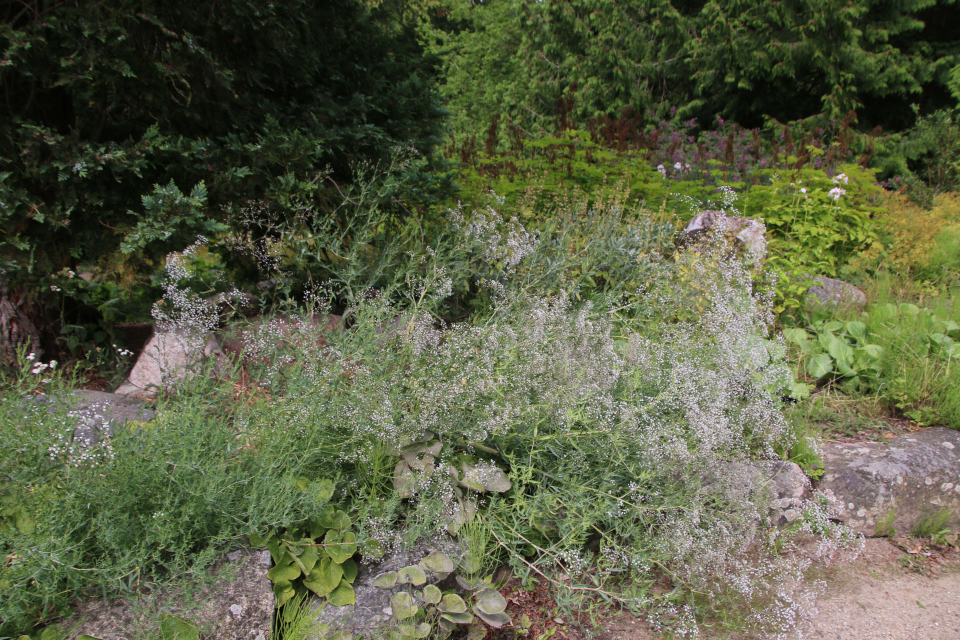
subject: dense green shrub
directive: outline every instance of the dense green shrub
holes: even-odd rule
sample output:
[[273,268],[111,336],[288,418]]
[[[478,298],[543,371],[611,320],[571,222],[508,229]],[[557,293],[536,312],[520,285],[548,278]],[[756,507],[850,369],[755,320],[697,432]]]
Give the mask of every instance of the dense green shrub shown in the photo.
[[911,102],[921,103],[926,111],[955,105],[947,90],[956,66],[957,35],[948,28],[955,8],[951,0],[932,2],[921,0],[891,4],[865,0],[849,3],[832,0],[794,0],[774,4],[750,0],[731,2],[676,2],[657,0],[635,3],[614,3],[597,0],[532,2],[444,3],[432,13],[434,26],[427,33],[444,65],[442,90],[454,115],[456,133],[479,136],[495,114],[533,132],[559,114],[581,123],[593,117],[617,116],[628,106],[646,121],[663,117],[712,119],[718,115],[751,127],[761,125],[765,116],[785,121],[805,119],[820,114],[837,121],[851,109],[859,110],[864,129],[903,130],[912,124]]
[[[113,0],[103,3],[8,3],[0,7],[0,208],[0,276],[14,286],[27,286],[50,293],[47,275],[96,264],[98,281],[147,284],[168,251],[184,249],[201,233],[211,238],[240,223],[246,203],[266,200],[279,216],[289,215],[292,199],[312,198],[320,203],[311,215],[331,215],[322,205],[325,194],[354,179],[358,163],[389,164],[398,147],[409,147],[408,155],[429,154],[440,131],[441,119],[429,61],[422,55],[410,17],[394,2],[286,0],[265,4],[243,0],[175,5],[131,0]],[[421,163],[408,166],[396,199],[429,198],[429,179],[418,173]],[[400,216],[404,210],[389,198],[383,204]]]

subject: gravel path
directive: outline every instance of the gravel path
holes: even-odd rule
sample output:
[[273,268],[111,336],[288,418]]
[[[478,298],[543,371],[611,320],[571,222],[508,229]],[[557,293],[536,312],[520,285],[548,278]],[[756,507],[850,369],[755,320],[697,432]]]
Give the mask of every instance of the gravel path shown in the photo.
[[904,567],[900,562],[905,553],[884,539],[870,539],[863,555],[856,561],[839,565],[825,576],[828,587],[819,604],[820,612],[798,636],[821,640],[960,640],[960,562],[955,551],[935,563],[924,561],[923,565],[929,565],[930,576],[925,576]]
[[[818,602],[819,613],[789,637],[793,640],[960,640],[960,553],[952,551],[934,561],[925,557],[920,564],[929,575],[924,575],[903,566],[900,560],[908,555],[885,539],[868,539],[863,553],[856,560],[837,563],[821,576],[828,586]],[[659,640],[661,636],[651,631],[646,624],[629,616],[613,616],[597,629],[599,638],[603,640]],[[719,640],[709,636],[700,636],[704,640]]]

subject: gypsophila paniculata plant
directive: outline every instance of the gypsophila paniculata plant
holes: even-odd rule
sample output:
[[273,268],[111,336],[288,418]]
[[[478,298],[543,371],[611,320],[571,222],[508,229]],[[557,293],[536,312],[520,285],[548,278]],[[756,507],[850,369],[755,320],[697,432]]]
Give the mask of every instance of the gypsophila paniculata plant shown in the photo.
[[[593,585],[568,595],[599,594],[642,612],[682,636],[695,636],[704,615],[717,615],[720,610],[697,593],[764,603],[761,617],[744,616],[744,626],[776,632],[793,624],[811,608],[797,577],[804,568],[768,552],[766,500],[748,461],[776,457],[775,449],[791,442],[792,432],[780,409],[794,382],[782,339],[773,333],[772,292],[757,276],[763,256],[745,252],[720,230],[700,243],[666,258],[660,235],[639,233],[644,220],[607,226],[614,235],[603,242],[631,253],[618,267],[621,279],[592,289],[581,277],[584,264],[615,263],[593,251],[584,229],[605,225],[604,216],[623,221],[623,211],[588,211],[534,231],[498,209],[503,203],[493,198],[477,211],[456,208],[428,247],[410,253],[395,287],[360,291],[343,312],[350,329],[322,330],[332,294],[294,324],[295,331],[260,329],[272,338],[250,342],[251,354],[283,363],[284,375],[265,373],[291,433],[322,434],[322,451],[347,475],[365,479],[352,485],[358,495],[371,495],[371,468],[383,469],[384,450],[393,454],[395,495],[364,501],[357,534],[382,552],[461,525],[480,509],[493,546],[521,575],[541,574],[559,585]],[[487,302],[468,322],[448,322],[435,314],[464,287],[463,280]],[[485,468],[506,475],[508,488],[499,493],[466,481],[465,473]],[[637,596],[630,584],[651,584],[665,576],[678,590]],[[320,334],[324,344],[307,347]]]
[[[380,231],[363,223],[362,209],[377,200],[361,190],[343,215],[357,224],[346,234],[317,237],[324,221],[275,229],[274,240],[298,248],[270,268],[292,273],[298,260],[319,261],[333,251],[337,258],[307,290],[307,307],[239,328],[243,377],[184,380],[153,425],[111,439],[108,458],[76,466],[70,504],[91,506],[62,511],[42,525],[46,534],[64,526],[73,548],[105,566],[103,581],[139,576],[120,551],[130,545],[138,549],[137,567],[188,566],[191,548],[210,555],[213,541],[241,533],[281,535],[334,502],[349,515],[359,560],[367,562],[426,537],[451,534],[478,540],[519,575],[548,580],[563,607],[595,597],[629,608],[679,636],[696,637],[704,621],[747,602],[761,613],[741,615],[739,627],[779,633],[810,610],[799,576],[805,566],[776,555],[791,539],[770,536],[766,492],[752,462],[789,448],[794,434],[780,411],[793,382],[782,339],[772,331],[771,295],[757,275],[764,263],[720,231],[692,246],[676,248],[672,225],[643,210],[625,211],[619,201],[593,202],[575,197],[524,203],[521,217],[493,195],[475,210],[461,205],[427,233],[414,226],[399,231],[387,248],[371,249]],[[198,331],[213,328],[214,312],[186,290],[197,246],[168,261],[170,303],[159,320]],[[851,542],[811,506],[799,532],[824,539],[824,553]],[[71,456],[60,439],[46,437],[38,455]],[[2,414],[4,443],[16,441],[13,413]],[[31,571],[54,570],[41,556],[31,556]],[[484,563],[462,570],[480,581]],[[90,582],[81,563],[70,580]],[[22,467],[32,454],[20,446]]]

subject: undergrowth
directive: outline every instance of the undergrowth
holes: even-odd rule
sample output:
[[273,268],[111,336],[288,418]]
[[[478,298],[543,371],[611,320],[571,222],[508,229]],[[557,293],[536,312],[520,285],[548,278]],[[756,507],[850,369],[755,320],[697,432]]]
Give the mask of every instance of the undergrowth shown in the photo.
[[[592,207],[575,195],[541,204],[559,213],[535,230],[505,212],[496,197],[477,210],[455,209],[429,245],[389,255],[405,260],[381,288],[347,287],[335,278],[312,290],[307,307],[252,327],[237,326],[244,354],[236,370],[180,382],[158,404],[159,417],[90,446],[72,440],[68,414],[36,401],[37,376],[26,370],[9,380],[0,411],[5,498],[20,511],[5,513],[0,540],[7,560],[2,567],[4,632],[21,632],[55,617],[77,593],[136,593],[164,578],[203,568],[228,541],[299,527],[333,503],[350,514],[361,559],[369,560],[438,532],[463,533],[522,576],[548,579],[566,606],[594,597],[628,608],[681,636],[695,635],[704,623],[721,618],[727,626],[785,633],[804,612],[796,561],[779,555],[766,527],[766,500],[747,461],[804,449],[782,411],[782,399],[795,389],[784,343],[773,332],[772,291],[755,280],[758,256],[741,252],[721,233],[684,251],[674,249],[674,224],[640,208],[628,212],[617,199]],[[187,332],[211,308],[176,284],[183,255],[174,262],[163,319]],[[378,233],[373,217],[337,248],[345,271],[370,258],[363,235]],[[462,309],[462,291],[477,291],[466,319],[452,323],[439,314]],[[825,515],[811,515],[804,526],[835,535]],[[728,619],[733,602],[751,602],[753,614]],[[326,322],[335,305],[343,305],[340,324]]]

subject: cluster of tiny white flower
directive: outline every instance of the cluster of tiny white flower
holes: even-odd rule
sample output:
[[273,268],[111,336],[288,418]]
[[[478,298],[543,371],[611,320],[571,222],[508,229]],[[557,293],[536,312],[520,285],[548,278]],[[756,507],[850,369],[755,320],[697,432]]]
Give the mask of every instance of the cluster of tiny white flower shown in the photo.
[[[597,510],[598,518],[643,524],[655,539],[644,541],[644,552],[605,539],[600,561],[609,571],[626,567],[645,574],[653,556],[669,563],[677,578],[705,589],[767,599],[772,603],[758,622],[777,628],[794,623],[809,605],[802,593],[787,588],[802,566],[784,563],[751,564],[746,553],[762,540],[760,502],[751,476],[741,463],[751,455],[774,456],[774,445],[790,442],[791,430],[780,409],[779,396],[793,381],[781,339],[771,338],[773,318],[770,294],[753,290],[757,258],[742,259],[718,236],[714,245],[681,254],[671,268],[677,282],[650,290],[639,303],[645,311],[632,323],[630,301],[617,309],[621,319],[576,300],[575,293],[535,297],[509,277],[540,240],[514,219],[506,223],[493,207],[467,216],[458,207],[449,217],[484,261],[502,263],[501,276],[483,281],[493,301],[490,313],[474,323],[445,326],[426,312],[396,309],[387,296],[371,291],[345,312],[352,326],[317,349],[317,324],[292,318],[265,324],[243,337],[247,355],[274,361],[263,377],[271,385],[293,352],[298,361],[296,383],[273,390],[284,397],[284,428],[305,438],[319,430],[336,436],[337,459],[362,464],[373,442],[394,449],[424,436],[466,443],[549,434],[566,469],[576,470],[595,463],[583,449],[597,447],[591,456],[604,458],[606,442],[632,457],[630,464],[655,478],[667,478],[681,468],[691,480],[683,508],[660,508],[668,498],[648,482],[633,482]],[[463,513],[465,502],[442,456],[421,465],[408,488],[414,506],[408,521],[421,521],[427,529],[441,529]],[[449,278],[441,257],[429,249],[417,277],[408,278],[413,299],[449,295]],[[679,635],[697,635],[692,609],[661,610]],[[385,548],[401,542],[388,519],[363,524]],[[569,570],[579,571],[586,559],[573,543],[554,549]],[[730,188],[719,190],[724,210],[735,214],[736,193]],[[823,521],[811,516],[809,527],[832,531]],[[704,576],[720,573],[726,581],[712,585]],[[833,546],[844,542],[842,535],[830,533]],[[578,446],[563,448],[568,435]],[[678,318],[678,310],[697,309]],[[324,293],[321,308],[331,299]]]
[[123,347],[117,345],[116,343],[112,345],[120,357],[128,357],[133,355],[133,352]]
[[504,271],[509,273],[527,256],[534,252],[540,237],[537,231],[529,232],[514,216],[506,223],[500,214],[491,206],[482,211],[475,211],[469,216],[465,216],[461,204],[448,213],[448,219],[458,228],[462,229],[468,239],[481,241],[483,245],[483,257],[488,264],[502,263]]

